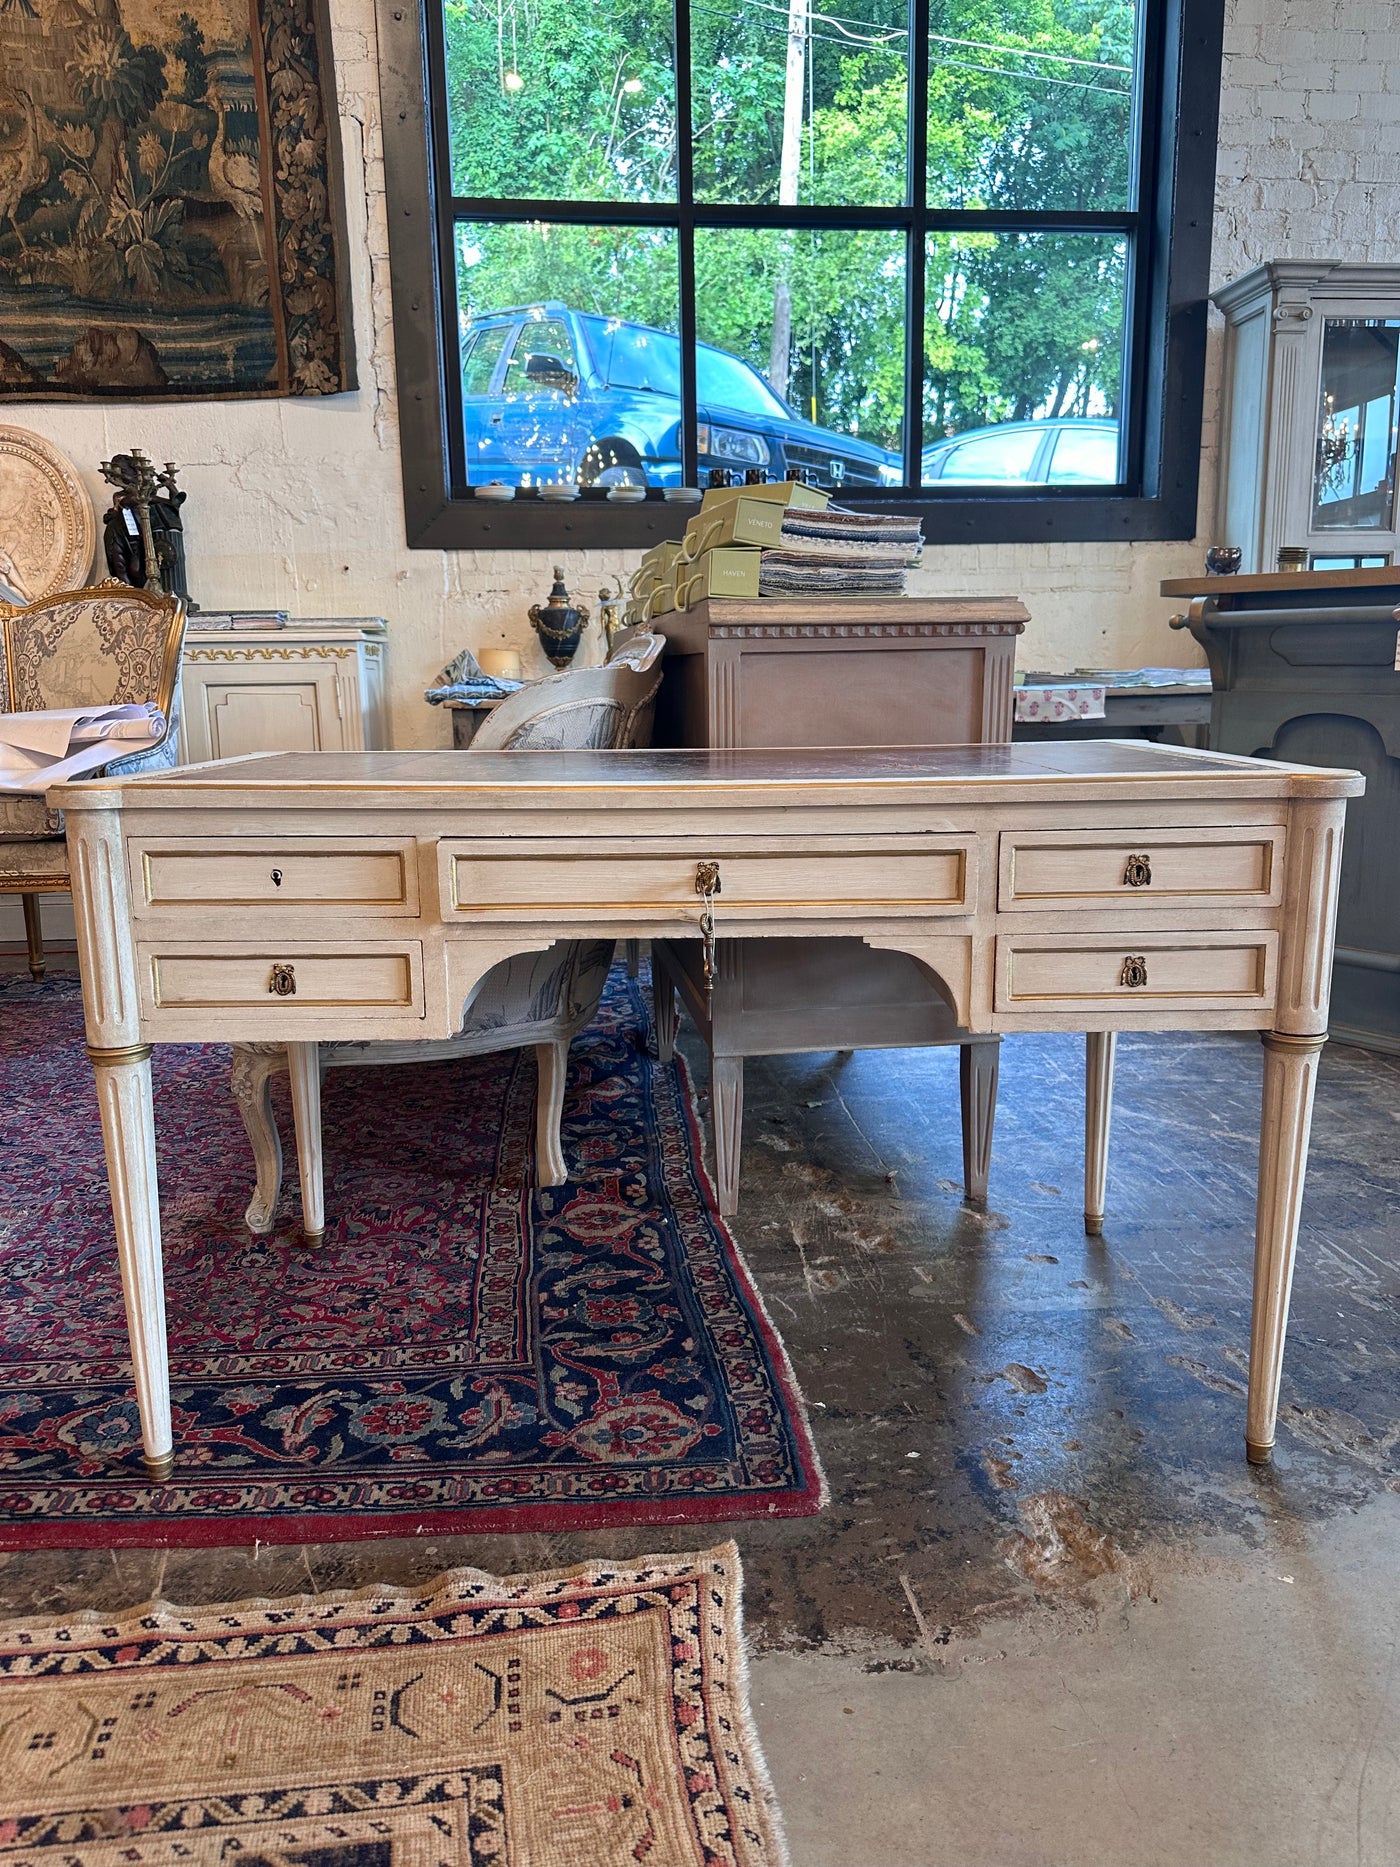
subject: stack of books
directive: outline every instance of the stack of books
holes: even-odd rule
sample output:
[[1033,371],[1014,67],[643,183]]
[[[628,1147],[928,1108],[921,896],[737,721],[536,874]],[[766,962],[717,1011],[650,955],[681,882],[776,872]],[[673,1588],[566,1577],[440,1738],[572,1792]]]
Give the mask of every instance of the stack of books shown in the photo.
[[250,610],[216,611],[203,610],[186,618],[189,630],[204,631],[235,629],[279,629],[287,626],[290,617],[285,610]]
[[672,609],[685,610],[707,597],[755,598],[769,596],[884,596],[905,594],[907,567],[917,562],[922,548],[921,520],[905,515],[854,511],[832,504],[828,494],[799,484],[778,483],[710,490],[680,545],[663,545],[648,553],[631,583],[629,621],[648,621]]

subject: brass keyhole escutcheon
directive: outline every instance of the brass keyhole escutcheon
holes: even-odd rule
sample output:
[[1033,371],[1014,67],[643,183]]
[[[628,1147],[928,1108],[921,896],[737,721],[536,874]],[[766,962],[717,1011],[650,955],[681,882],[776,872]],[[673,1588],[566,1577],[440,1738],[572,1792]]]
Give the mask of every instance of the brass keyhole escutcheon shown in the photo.
[[1128,955],[1124,959],[1120,973],[1119,982],[1121,986],[1128,988],[1141,988],[1147,985],[1148,979],[1145,955]]
[[283,997],[296,995],[296,984],[294,968],[291,964],[277,963],[272,966],[268,989],[271,994]]
[[700,927],[702,942],[702,972],[707,1001],[712,994],[715,971],[715,941],[712,903],[714,898],[722,889],[718,862],[703,861],[696,864],[695,890],[702,900]]
[[1134,889],[1150,886],[1153,881],[1149,854],[1132,854],[1128,857],[1123,878],[1124,885]]
[[270,877],[274,886],[280,888],[282,884],[283,877],[282,872],[279,868],[273,868],[270,873]]

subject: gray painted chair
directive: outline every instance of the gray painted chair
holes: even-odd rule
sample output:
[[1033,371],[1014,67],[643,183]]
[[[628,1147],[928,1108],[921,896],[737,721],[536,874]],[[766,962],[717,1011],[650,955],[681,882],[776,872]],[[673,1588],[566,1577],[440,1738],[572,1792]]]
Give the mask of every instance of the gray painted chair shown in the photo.
[[[0,603],[0,711],[23,712],[80,706],[155,703],[166,717],[166,735],[154,746],[108,763],[108,775],[126,775],[175,764],[178,745],[179,666],[185,625],[184,600],[151,594],[114,580],[61,593],[22,607]],[[0,795],[0,894],[21,894],[31,975],[38,981],[46,971],[38,895],[69,890],[68,860],[62,813],[50,810],[43,795],[8,793]]]
[[[346,1065],[420,1064],[532,1045],[540,1069],[535,1152],[539,1184],[559,1185],[568,1178],[559,1135],[570,1042],[596,1014],[614,952],[612,941],[559,941],[544,952],[518,955],[491,969],[469,1001],[457,1036],[434,1040],[325,1042],[316,1046],[249,1043],[233,1046],[232,1089],[253,1149],[258,1182],[245,1219],[255,1235],[271,1231],[282,1178],[282,1150],[271,1102],[271,1079],[281,1072],[291,1074],[305,1236],[318,1243],[324,1227],[319,1100],[320,1077],[326,1069]],[[605,667],[556,674],[519,690],[500,705],[461,756],[470,758],[482,751],[607,750],[647,743],[664,637],[632,635]],[[316,1072],[303,1071],[300,1059],[310,1050],[316,1055]]]

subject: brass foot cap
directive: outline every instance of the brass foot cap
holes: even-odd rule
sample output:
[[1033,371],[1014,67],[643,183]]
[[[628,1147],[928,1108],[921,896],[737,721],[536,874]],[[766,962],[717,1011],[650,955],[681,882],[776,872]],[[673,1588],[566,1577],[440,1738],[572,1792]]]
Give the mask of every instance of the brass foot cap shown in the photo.
[[172,1478],[174,1457],[173,1451],[157,1457],[143,1456],[143,1462],[149,1480],[155,1484],[165,1484]]
[[1084,1229],[1087,1234],[1093,1236],[1101,1236],[1104,1228],[1104,1216],[1085,1213],[1084,1218]]
[[323,1245],[325,1234],[324,1229],[317,1231],[303,1231],[303,1244],[309,1248],[318,1248]]
[[1259,1444],[1246,1440],[1246,1453],[1248,1462],[1255,1465],[1265,1465],[1271,1463],[1273,1451],[1273,1443]]

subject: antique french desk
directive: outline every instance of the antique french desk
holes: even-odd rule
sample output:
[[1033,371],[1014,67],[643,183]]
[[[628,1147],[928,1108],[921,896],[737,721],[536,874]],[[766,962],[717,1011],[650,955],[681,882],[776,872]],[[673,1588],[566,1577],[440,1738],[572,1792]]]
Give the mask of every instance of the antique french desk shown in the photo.
[[54,787],[49,800],[66,811],[88,1047],[95,1069],[147,1467],[156,1482],[169,1476],[173,1456],[150,1068],[153,1042],[288,1040],[295,1111],[309,1110],[318,1080],[319,1039],[441,1037],[454,1033],[486,972],[504,957],[567,937],[845,936],[910,955],[937,979],[960,1025],[973,1033],[1088,1030],[1086,1209],[1101,1212],[1115,1032],[1126,1029],[1260,1029],[1266,1045],[1246,1446],[1251,1460],[1266,1460],[1272,1441],[1317,1059],[1325,1036],[1345,798],[1360,793],[1359,775],[1123,742],[876,751],[535,753],[380,752],[264,755],[129,779]]

